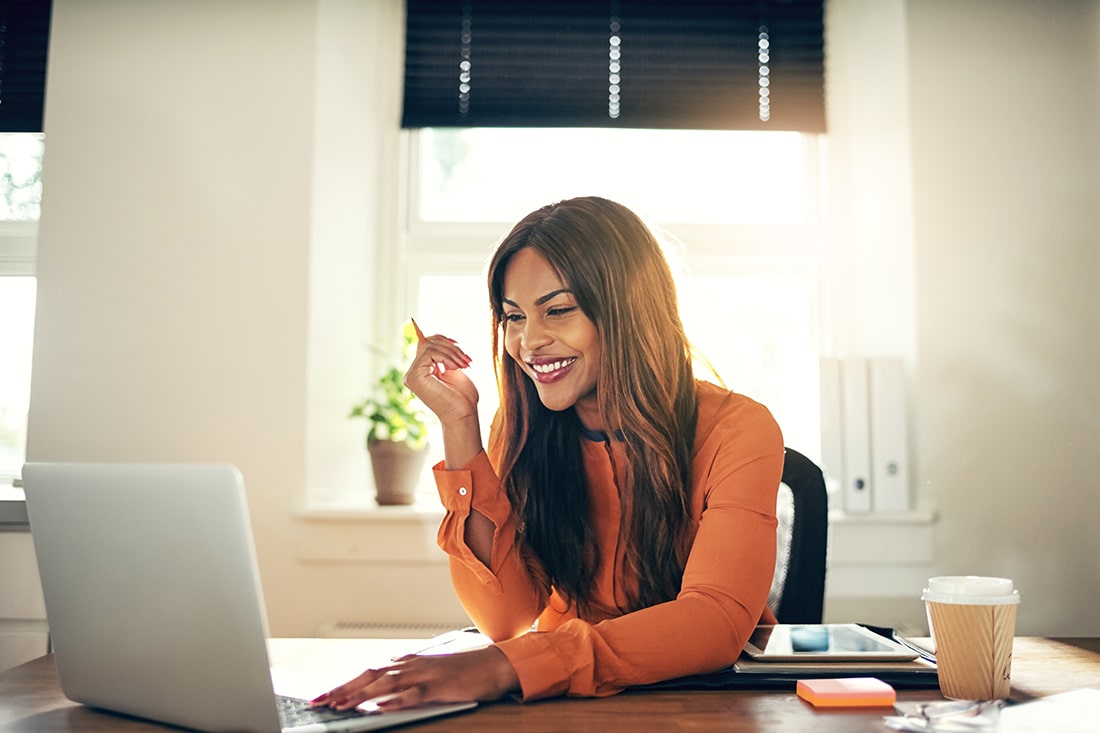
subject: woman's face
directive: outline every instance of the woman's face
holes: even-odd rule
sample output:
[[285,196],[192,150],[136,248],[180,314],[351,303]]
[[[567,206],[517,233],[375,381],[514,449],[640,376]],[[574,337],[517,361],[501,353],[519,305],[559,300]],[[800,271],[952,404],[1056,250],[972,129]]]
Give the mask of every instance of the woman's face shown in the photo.
[[549,410],[560,411],[574,407],[583,425],[590,430],[604,430],[599,420],[596,399],[597,376],[601,357],[601,344],[595,325],[581,310],[573,293],[543,256],[531,248],[524,248],[512,255],[504,273],[502,297],[505,349],[534,384],[542,402]]

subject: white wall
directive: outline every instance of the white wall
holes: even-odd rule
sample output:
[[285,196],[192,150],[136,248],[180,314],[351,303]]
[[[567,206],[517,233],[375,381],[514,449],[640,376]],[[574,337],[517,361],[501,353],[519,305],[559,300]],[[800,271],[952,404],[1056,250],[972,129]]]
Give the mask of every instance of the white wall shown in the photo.
[[[30,460],[227,460],[238,464],[246,476],[273,634],[307,636],[332,619],[428,620],[461,617],[426,523],[301,516],[307,487],[321,491],[367,475],[346,450],[360,435],[341,416],[363,365],[360,346],[371,341],[370,280],[396,224],[396,45],[400,0],[280,0],[268,3],[56,0],[46,115],[47,152],[39,249],[39,298],[28,449]],[[860,247],[870,253],[881,240],[916,261],[915,271],[894,270],[890,278],[916,302],[891,294],[897,334],[883,321],[856,320],[849,332],[860,348],[907,349],[916,375],[918,484],[940,509],[936,553],[942,571],[1012,574],[1025,594],[1019,626],[1026,633],[1100,633],[1088,596],[1096,598],[1096,517],[1098,425],[1097,164],[1097,2],[1064,3],[898,0],[881,12],[906,39],[905,56],[891,55],[894,78],[878,69],[851,93],[870,96],[896,82],[909,90],[906,112],[892,108],[872,131],[885,158],[859,147],[863,134],[837,128],[852,157],[895,177],[886,196],[855,175],[845,216]],[[877,216],[873,237],[858,227],[866,206],[884,200],[913,214],[912,228]],[[369,547],[391,537],[399,544],[385,558]],[[356,92],[344,97],[334,80],[343,74]],[[836,0],[857,12],[860,0]]]
[[29,460],[172,461],[229,461],[239,464],[248,482],[262,569],[276,579],[293,560],[287,551],[289,497],[304,483],[305,395],[314,41],[314,13],[310,3],[268,2],[259,13],[252,4],[60,0],[54,4],[45,129],[47,140],[37,270],[39,285],[28,446]]
[[1006,575],[1016,579],[1023,599],[1017,623],[1024,633],[1098,633],[1100,624],[1095,604],[1100,597],[1100,256],[1100,60],[1097,3],[1023,0],[921,0],[908,3],[919,367],[919,474],[941,512],[935,558],[941,572]]
[[[323,619],[386,613],[389,596],[372,591],[370,579],[388,583],[399,606],[425,607],[421,588],[447,588],[446,572],[434,565],[422,580],[415,569],[316,564],[300,558],[299,532],[321,531],[292,517],[307,487],[307,419],[334,399],[315,385],[347,384],[362,367],[362,346],[372,340],[366,315],[377,214],[372,188],[380,186],[369,152],[383,144],[361,128],[357,146],[339,115],[360,121],[379,95],[366,83],[360,99],[333,106],[329,81],[343,73],[363,73],[355,57],[345,65],[317,41],[319,27],[353,51],[400,24],[379,22],[375,15],[401,7],[396,2],[149,2],[59,0],[55,3],[46,117],[47,152],[38,257],[39,296],[28,450],[29,460],[229,461],[240,465],[246,479],[274,634],[311,634]],[[358,445],[344,416],[349,397],[334,410],[328,435]],[[348,29],[360,29],[352,44],[345,41]],[[365,467],[335,470],[365,476]],[[314,464],[327,468],[322,447]],[[318,67],[324,67],[326,84],[317,83]],[[348,145],[341,158],[334,139]],[[326,444],[319,427],[313,443]],[[326,183],[314,188],[314,173]]]
[[913,373],[916,363],[909,90],[907,80],[909,57],[906,41],[905,0],[832,0],[826,14],[826,76],[828,172],[828,208],[830,243],[830,309],[828,349],[835,354],[902,356],[908,373]]

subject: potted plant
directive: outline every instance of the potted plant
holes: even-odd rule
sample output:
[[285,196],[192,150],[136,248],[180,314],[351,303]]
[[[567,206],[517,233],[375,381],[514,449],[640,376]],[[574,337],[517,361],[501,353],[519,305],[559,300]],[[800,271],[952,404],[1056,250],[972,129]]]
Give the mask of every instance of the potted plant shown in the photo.
[[410,362],[418,340],[411,323],[403,328],[402,366],[393,366],[383,373],[376,385],[376,396],[366,398],[352,406],[348,418],[365,418],[368,422],[366,444],[376,488],[376,498],[379,505],[405,505],[414,503],[416,487],[427,455],[428,426],[426,413],[418,399],[404,384],[404,367]]

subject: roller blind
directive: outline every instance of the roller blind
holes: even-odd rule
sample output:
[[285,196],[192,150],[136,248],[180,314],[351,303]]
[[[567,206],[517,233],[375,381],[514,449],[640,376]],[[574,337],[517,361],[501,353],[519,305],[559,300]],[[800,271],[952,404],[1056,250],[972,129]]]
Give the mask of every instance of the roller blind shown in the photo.
[[50,0],[0,0],[0,132],[42,132],[42,128],[51,4]]
[[599,127],[824,131],[823,52],[823,0],[475,0],[407,0],[403,127]]

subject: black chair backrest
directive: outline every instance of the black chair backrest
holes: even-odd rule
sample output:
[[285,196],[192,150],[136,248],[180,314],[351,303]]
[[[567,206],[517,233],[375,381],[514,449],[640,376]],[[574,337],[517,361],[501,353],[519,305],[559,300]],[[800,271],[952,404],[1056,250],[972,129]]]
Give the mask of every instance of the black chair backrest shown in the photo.
[[822,471],[815,463],[802,454],[790,448],[786,448],[781,482],[790,488],[793,499],[793,516],[789,560],[778,608],[772,609],[780,623],[822,623],[828,536],[828,501],[826,485]]

